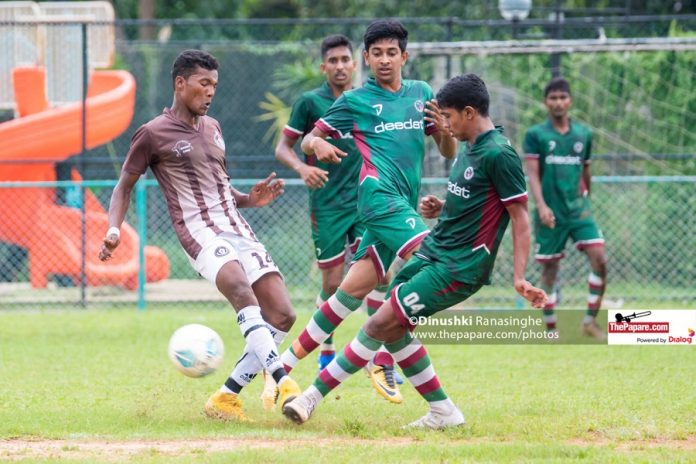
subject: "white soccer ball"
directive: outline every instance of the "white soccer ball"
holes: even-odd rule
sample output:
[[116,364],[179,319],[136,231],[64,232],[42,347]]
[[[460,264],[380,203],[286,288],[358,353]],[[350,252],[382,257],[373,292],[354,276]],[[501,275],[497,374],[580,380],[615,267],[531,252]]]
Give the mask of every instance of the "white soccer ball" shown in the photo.
[[224,346],[221,338],[215,331],[208,327],[200,324],[190,324],[181,327],[174,332],[169,341],[168,350],[169,357],[177,369],[185,375],[191,377],[202,377],[214,372],[222,363],[224,352]]

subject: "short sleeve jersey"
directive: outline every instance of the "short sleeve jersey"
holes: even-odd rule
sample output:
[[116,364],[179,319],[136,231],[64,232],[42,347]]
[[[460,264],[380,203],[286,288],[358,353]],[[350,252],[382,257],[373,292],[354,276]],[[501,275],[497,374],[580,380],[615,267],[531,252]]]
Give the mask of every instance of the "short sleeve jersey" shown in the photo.
[[[305,155],[305,160],[308,165],[315,166],[329,172],[328,181],[322,189],[309,189],[310,208],[313,212],[324,211],[355,209],[357,201],[357,192],[360,168],[362,160],[351,134],[347,133],[341,137],[331,142],[348,155],[338,164],[320,162],[314,155]],[[324,82],[322,86],[305,93],[294,103],[289,120],[283,131],[284,135],[291,139],[296,140],[312,131],[316,122],[324,115],[336,100],[328,83]]]
[[257,241],[251,228],[238,211],[231,189],[225,161],[225,146],[219,123],[211,117],[204,116],[199,119],[199,127],[196,129],[180,120],[166,107],[162,114],[137,129],[132,138],[130,148],[122,168],[127,173],[142,176],[150,166],[164,194],[173,226],[179,240],[187,254],[195,260],[206,241],[224,232],[231,233]]
[[391,92],[379,86],[373,77],[361,88],[345,92],[336,101],[326,114],[317,122],[316,126],[334,138],[340,138],[351,132],[362,157],[362,164],[360,172],[360,184],[370,177],[379,183],[379,189],[391,194],[395,194],[407,199],[413,206],[417,202],[422,172],[422,162],[425,150],[425,135],[429,135],[437,130],[433,124],[425,124],[423,117],[426,102],[433,98],[432,90],[426,82],[411,80],[403,80],[401,87],[397,92]]
[[590,163],[592,140],[592,133],[589,127],[573,121],[570,122],[570,130],[564,134],[558,133],[549,120],[545,122],[534,126],[527,131],[523,144],[523,149],[528,159],[539,159],[539,172],[544,200],[553,211],[559,220],[575,218],[588,207],[588,201],[584,195],[586,188],[582,179],[582,174],[584,166]]
[[520,158],[508,140],[502,133],[502,128],[496,128],[478,136],[473,146],[466,146],[453,163],[448,181],[448,192],[438,223],[426,238],[417,254],[427,260],[442,262],[450,270],[452,278],[456,281],[471,284],[489,284],[497,252],[509,221],[509,215],[505,207],[513,202],[527,203],[526,183]]

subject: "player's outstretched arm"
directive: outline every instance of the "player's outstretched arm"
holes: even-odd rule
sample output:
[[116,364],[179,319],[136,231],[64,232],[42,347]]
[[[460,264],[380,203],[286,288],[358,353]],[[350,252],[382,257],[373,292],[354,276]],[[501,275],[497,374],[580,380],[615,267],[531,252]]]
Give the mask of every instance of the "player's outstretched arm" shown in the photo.
[[332,163],[336,164],[341,162],[341,159],[347,156],[347,153],[326,141],[325,138],[328,134],[316,127],[312,131],[304,137],[301,144],[301,148],[304,153],[308,155],[315,155],[319,161],[326,163]]
[[530,249],[530,227],[526,203],[515,202],[505,206],[511,218],[512,232],[513,250],[514,286],[516,291],[536,308],[544,308],[548,298],[546,294],[543,290],[533,286],[525,278],[525,272]]
[[297,140],[283,134],[275,149],[275,155],[276,159],[289,168],[298,173],[304,182],[306,186],[313,189],[317,189],[323,187],[328,180],[328,172],[315,166],[311,166],[305,163],[298,157],[293,148]]
[[452,159],[456,155],[458,142],[452,135],[448,125],[444,117],[440,112],[440,108],[435,99],[426,102],[424,121],[434,124],[437,129],[432,135],[438,147],[438,149],[443,156],[448,159]]
[[240,208],[261,207],[265,206],[273,201],[284,193],[284,180],[280,179],[275,179],[277,173],[273,172],[266,178],[254,185],[248,194],[244,194],[231,187],[231,189],[238,207]]
[[112,193],[108,212],[109,224],[109,228],[104,238],[99,254],[99,259],[105,261],[111,258],[113,252],[118,246],[120,242],[120,228],[130,203],[130,198],[133,187],[141,176],[122,171],[118,182]]
[[421,214],[424,218],[429,219],[433,219],[439,217],[440,214],[444,205],[444,201],[440,199],[433,195],[427,195],[421,198],[420,203]]

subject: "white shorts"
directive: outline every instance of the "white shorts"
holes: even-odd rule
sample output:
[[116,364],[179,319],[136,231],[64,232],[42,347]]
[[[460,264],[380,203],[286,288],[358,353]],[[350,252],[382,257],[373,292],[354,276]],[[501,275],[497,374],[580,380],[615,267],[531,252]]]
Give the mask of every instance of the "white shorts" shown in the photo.
[[203,277],[215,285],[218,272],[225,264],[231,261],[238,261],[244,270],[250,284],[252,284],[264,275],[269,273],[276,272],[282,277],[281,273],[262,243],[232,234],[223,233],[205,243],[196,260],[188,257],[193,268]]

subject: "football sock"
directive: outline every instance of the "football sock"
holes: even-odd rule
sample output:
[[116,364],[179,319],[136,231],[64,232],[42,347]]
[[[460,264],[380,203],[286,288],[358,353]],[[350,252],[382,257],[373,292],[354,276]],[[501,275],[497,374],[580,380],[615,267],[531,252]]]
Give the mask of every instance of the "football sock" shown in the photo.
[[588,276],[588,286],[589,290],[587,311],[584,322],[587,323],[592,322],[597,315],[600,308],[605,288],[605,284],[602,277],[592,272],[590,272]]
[[282,362],[288,373],[300,359],[302,359],[317,348],[336,328],[346,317],[357,309],[361,305],[361,300],[357,299],[338,289],[313,315],[311,320],[292,344],[281,356]]
[[552,330],[556,328],[557,318],[555,313],[555,309],[557,304],[557,293],[553,289],[553,287],[547,288],[541,287],[545,290],[548,295],[548,299],[546,304],[543,309],[543,320],[546,325],[547,330]]
[[[333,332],[321,343],[320,354],[322,356],[327,356],[335,354],[335,347],[333,344]],[[325,293],[323,288],[320,293],[317,297],[315,307],[315,311],[319,309],[321,306],[330,296]]]
[[261,364],[273,377],[276,382],[280,384],[281,381],[287,374],[283,366],[277,353],[277,348],[272,334],[262,317],[259,306],[248,306],[239,311],[237,317],[237,322],[244,337],[251,351],[257,358]]
[[[251,349],[249,343],[247,343],[241,356],[235,365],[234,369],[225,383],[220,390],[229,393],[238,393],[253,380],[256,376],[264,367]],[[266,324],[273,337],[275,343],[278,348],[287,335],[287,332],[284,332],[268,324]]]

